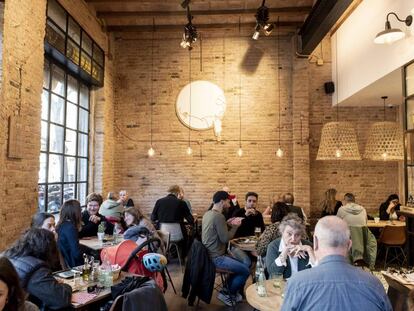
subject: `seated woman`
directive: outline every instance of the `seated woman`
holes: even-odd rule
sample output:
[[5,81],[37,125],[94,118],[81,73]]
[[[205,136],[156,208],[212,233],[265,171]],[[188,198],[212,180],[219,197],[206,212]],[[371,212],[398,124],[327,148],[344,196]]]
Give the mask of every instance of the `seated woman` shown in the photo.
[[97,193],[92,193],[87,196],[86,200],[86,204],[87,204],[86,208],[82,213],[82,227],[79,233],[79,238],[86,237],[97,236],[98,228],[101,223],[105,221],[105,227],[106,225],[105,232],[107,234],[112,234],[114,226],[109,222],[107,222],[106,217],[98,213],[101,204],[103,200],[101,195]]
[[269,201],[269,205],[266,208],[264,212],[262,214],[263,216],[267,216],[272,215],[272,211],[275,204],[276,203],[280,201],[282,201],[280,195],[274,194],[270,197]]
[[121,203],[124,208],[132,207],[134,206],[134,202],[133,201],[129,196],[128,192],[125,190],[121,190],[119,193],[119,198],[118,202]]
[[55,222],[55,218],[52,214],[43,212],[34,215],[32,219],[31,226],[31,227],[38,228],[42,228],[50,231],[54,233],[55,234],[56,233]]
[[269,275],[282,274],[285,279],[298,272],[308,268],[315,263],[315,258],[312,245],[309,241],[300,239],[305,235],[305,226],[300,218],[295,214],[288,214],[281,222],[279,226],[281,237],[275,240],[268,245],[266,260],[266,265]]
[[115,193],[111,192],[109,192],[107,196],[107,200],[104,201],[101,205],[99,211],[99,213],[106,217],[106,219],[110,222],[114,224],[120,222],[124,211],[124,208],[122,204],[118,201],[117,202],[117,197]]
[[273,206],[272,210],[271,219],[272,224],[266,227],[264,231],[260,237],[258,242],[256,245],[256,250],[258,255],[265,257],[268,245],[271,242],[277,238],[280,237],[280,233],[278,229],[279,225],[282,220],[289,212],[289,207],[283,202],[276,202]]
[[394,220],[398,219],[398,216],[396,212],[400,210],[400,207],[399,198],[397,194],[391,194],[387,199],[387,200],[380,205],[379,210],[380,220]]
[[[146,218],[137,207],[130,207],[125,210],[125,222],[128,227],[124,234],[124,238],[133,240],[137,242],[137,244],[140,244],[144,241],[140,239],[140,232],[147,232],[156,238],[160,239],[160,238],[154,226],[149,219]],[[143,231],[142,228],[146,228]]]
[[82,254],[79,243],[79,231],[81,227],[81,209],[79,201],[73,199],[64,202],[61,207],[59,221],[57,225],[58,241],[57,239],[58,248],[60,252],[63,257],[66,266],[71,267],[78,266],[83,264],[83,259]]
[[336,199],[337,190],[333,188],[330,188],[325,192],[325,196],[324,200],[320,203],[321,217],[332,215],[337,215],[338,209],[342,206],[342,202],[337,200]]
[[[51,268],[58,259],[58,255],[56,243],[53,233],[44,229],[32,228],[27,231],[8,249],[3,254],[9,258],[17,272],[22,287],[29,295],[29,300],[36,304],[42,309],[59,309],[71,307],[71,300],[72,290],[70,285],[60,283],[53,277]],[[1,273],[4,270],[0,269]]]

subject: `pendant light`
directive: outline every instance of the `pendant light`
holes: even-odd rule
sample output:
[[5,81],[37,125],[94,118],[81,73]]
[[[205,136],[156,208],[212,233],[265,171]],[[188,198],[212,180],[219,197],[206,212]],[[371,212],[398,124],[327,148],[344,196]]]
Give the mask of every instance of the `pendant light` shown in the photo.
[[155,25],[155,21],[153,17],[152,37],[151,44],[151,91],[150,112],[150,147],[147,152],[149,157],[153,157],[155,155],[155,151],[153,147],[153,107],[154,103],[153,90],[154,60],[154,41]]
[[371,125],[365,149],[364,158],[371,160],[395,161],[404,159],[403,142],[403,133],[401,128],[397,122],[386,121],[386,102],[387,96],[382,96],[383,104],[383,122],[376,122]]
[[[239,68],[239,92],[238,96],[239,114],[239,147],[237,153],[238,156],[241,157],[243,156],[242,142],[241,141],[242,132],[241,113],[241,103],[242,87],[242,83],[241,68]],[[239,16],[239,50],[238,52],[239,60],[241,60],[241,21]]]
[[278,78],[277,76],[278,84],[278,148],[276,152],[276,156],[280,158],[283,157],[284,153],[283,149],[281,147],[281,89],[281,67],[282,69],[280,62],[280,24],[279,17],[278,15],[277,22],[278,26],[277,41],[277,54]]
[[191,156],[193,152],[192,148],[191,147],[191,128],[192,108],[192,87],[191,82],[192,84],[191,69],[191,50],[193,49],[189,49],[189,116],[188,135],[188,146],[186,151],[187,155]]
[[359,151],[356,133],[354,128],[350,122],[339,121],[339,97],[338,58],[338,52],[337,45],[338,35],[337,33],[335,42],[336,54],[336,81],[337,87],[335,91],[336,93],[336,122],[329,122],[324,125],[322,129],[321,139],[316,160],[362,160]]

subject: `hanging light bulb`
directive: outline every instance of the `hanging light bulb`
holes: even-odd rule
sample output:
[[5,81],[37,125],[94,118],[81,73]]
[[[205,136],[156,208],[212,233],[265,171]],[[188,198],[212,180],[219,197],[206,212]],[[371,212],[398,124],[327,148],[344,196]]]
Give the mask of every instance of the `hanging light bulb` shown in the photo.
[[193,151],[191,147],[192,146],[188,146],[187,150],[186,151],[187,155],[192,155]]
[[155,155],[155,151],[152,146],[148,149],[148,155],[149,157],[153,157]]
[[341,158],[342,154],[342,152],[338,147],[335,151],[335,157],[337,158]]
[[386,161],[388,157],[388,154],[385,150],[381,155],[382,159],[385,161]]
[[279,147],[276,152],[277,157],[279,157],[279,158],[283,157],[284,153],[281,147],[279,145]]
[[241,146],[240,146],[237,152],[237,155],[240,157],[244,156],[243,155],[243,151]]
[[217,118],[214,121],[214,131],[217,141],[219,141],[221,140],[222,124],[221,120]]

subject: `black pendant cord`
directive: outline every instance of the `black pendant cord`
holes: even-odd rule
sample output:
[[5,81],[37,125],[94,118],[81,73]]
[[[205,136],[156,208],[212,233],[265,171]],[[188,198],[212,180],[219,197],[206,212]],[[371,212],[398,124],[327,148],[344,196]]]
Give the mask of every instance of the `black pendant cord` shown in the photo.
[[278,78],[278,136],[279,146],[278,146],[280,149],[281,133],[281,84],[281,80],[280,78],[281,74],[280,55],[280,24],[279,17],[278,15],[277,22],[278,26],[277,43],[277,62],[278,72],[277,70],[278,75],[277,80]]
[[191,49],[189,49],[189,123],[188,142],[188,147],[190,147],[191,143],[191,127],[192,109],[192,76],[191,78],[192,73],[191,58],[192,60],[191,53]]
[[[239,148],[243,147],[242,146],[241,140],[242,138],[242,124],[241,111],[241,107],[242,97],[241,99],[242,93],[242,82],[241,69],[239,66],[239,97],[238,101],[239,107]],[[241,60],[241,18],[239,15],[239,54],[239,60]]]
[[151,45],[151,92],[150,111],[150,144],[152,149],[153,139],[153,115],[154,95],[153,89],[154,71],[154,44],[155,24],[155,19],[153,18],[152,36]]

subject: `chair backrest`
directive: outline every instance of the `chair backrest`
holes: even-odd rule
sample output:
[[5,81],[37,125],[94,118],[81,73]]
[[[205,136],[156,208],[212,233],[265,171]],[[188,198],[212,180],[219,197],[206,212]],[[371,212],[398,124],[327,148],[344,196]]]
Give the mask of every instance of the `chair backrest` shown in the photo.
[[121,295],[117,297],[112,304],[110,309],[108,310],[111,311],[122,311],[123,303],[124,296],[122,295]]
[[398,226],[386,225],[383,229],[380,236],[379,241],[379,243],[382,243],[388,245],[401,245],[405,244],[406,240],[406,234],[405,227],[403,226]]
[[170,242],[177,242],[183,240],[183,234],[182,232],[180,223],[161,223],[160,226],[160,230],[165,232],[169,232],[170,234]]
[[162,241],[163,241],[164,245],[163,255],[166,256],[169,249],[170,243],[170,234],[171,233],[160,230],[157,230],[157,232]]

